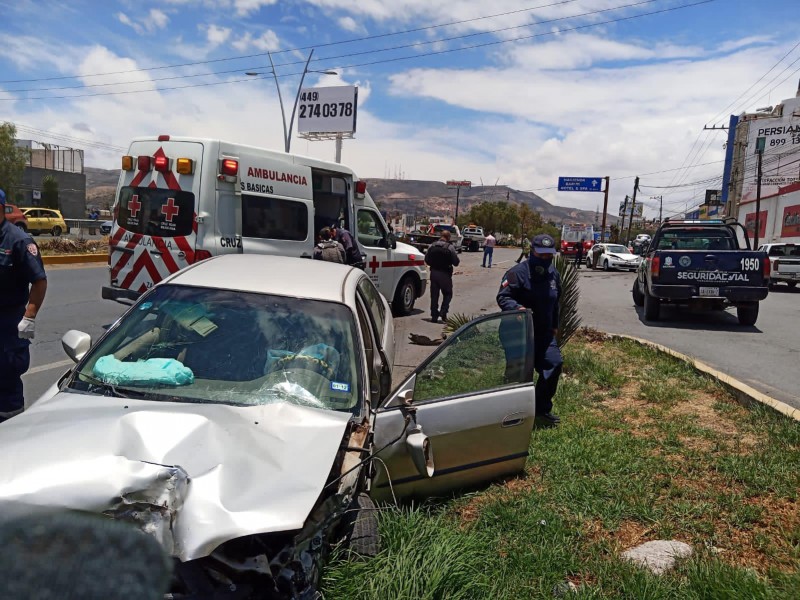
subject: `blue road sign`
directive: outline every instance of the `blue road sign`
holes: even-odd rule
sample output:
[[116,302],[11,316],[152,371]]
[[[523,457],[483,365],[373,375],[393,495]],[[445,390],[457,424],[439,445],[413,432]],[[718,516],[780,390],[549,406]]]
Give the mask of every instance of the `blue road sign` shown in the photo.
[[558,177],[558,190],[561,191],[586,192],[601,192],[603,177]]

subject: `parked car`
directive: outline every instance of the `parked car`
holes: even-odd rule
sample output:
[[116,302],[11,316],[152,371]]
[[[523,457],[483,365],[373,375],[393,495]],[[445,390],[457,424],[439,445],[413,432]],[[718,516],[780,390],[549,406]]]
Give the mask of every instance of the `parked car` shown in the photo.
[[[633,302],[644,309],[645,321],[659,320],[661,304],[667,304],[721,310],[729,306],[736,307],[739,324],[751,326],[755,324],[759,311],[759,302],[767,297],[770,274],[770,263],[765,252],[751,250],[744,227],[734,219],[718,220],[667,220],[660,225],[639,268],[632,290]],[[744,247],[740,246],[738,233],[744,241]]]
[[450,231],[451,235],[451,241],[459,254],[462,250],[462,236],[458,226],[449,224],[437,224],[432,227],[432,231],[424,232],[417,230],[410,233],[407,238],[407,243],[424,252],[426,252],[429,246],[441,238],[441,232],[445,230]]
[[10,204],[5,204],[5,219],[17,226],[24,231],[28,231],[28,225],[26,216],[17,206]]
[[47,232],[54,236],[60,236],[63,232],[68,232],[68,228],[60,211],[52,209],[38,208],[21,208],[28,221],[28,228],[31,234],[36,235]]
[[177,272],[147,291],[94,345],[88,334],[69,330],[61,340],[66,352],[77,364],[25,412],[0,425],[0,454],[14,459],[0,462],[0,509],[6,517],[63,509],[95,513],[132,523],[157,538],[174,559],[173,597],[228,597],[235,588],[237,598],[311,598],[331,542],[339,539],[359,554],[375,553],[378,542],[373,499],[438,496],[524,470],[535,411],[531,312],[516,311],[483,316],[460,328],[393,391],[394,326],[389,305],[363,270],[343,265],[271,255],[218,255]]
[[109,220],[105,221],[103,221],[100,226],[100,233],[103,235],[110,235],[111,232],[113,227],[113,221]]
[[641,257],[630,252],[628,248],[620,244],[597,244],[588,251],[586,259],[586,265],[590,268],[602,268],[607,271],[611,269],[627,269],[633,271],[637,269],[641,260]]
[[800,280],[800,245],[789,243],[776,243],[762,245],[758,251],[766,252],[770,263],[770,288],[773,289],[780,282],[785,282],[790,288],[794,288]]

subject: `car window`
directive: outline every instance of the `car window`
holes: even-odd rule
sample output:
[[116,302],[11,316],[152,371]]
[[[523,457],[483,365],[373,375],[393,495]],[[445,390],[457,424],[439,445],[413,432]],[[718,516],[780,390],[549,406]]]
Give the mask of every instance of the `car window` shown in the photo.
[[371,210],[360,209],[357,214],[357,225],[358,241],[365,246],[377,247],[380,241],[388,236],[380,219],[378,214]]
[[768,256],[800,256],[800,247],[794,246],[772,246],[769,250]]
[[362,294],[365,304],[368,308],[377,327],[380,336],[382,336],[385,329],[386,317],[386,313],[385,306],[379,293],[372,282],[367,278],[362,278],[358,285],[359,292]]
[[155,188],[126,186],[120,189],[118,204],[119,210],[118,223],[125,230],[144,235],[163,237],[174,237],[191,235],[194,221],[194,195],[190,192]]
[[664,232],[658,242],[658,250],[726,250],[735,249],[731,235],[729,231],[722,229],[711,229],[698,228],[694,229],[668,231]]
[[611,253],[623,253],[627,254],[629,250],[625,247],[621,245],[610,245],[606,247],[606,251],[610,252]]
[[529,383],[526,379],[525,357],[529,334],[527,329],[529,322],[525,315],[510,312],[491,319],[468,325],[451,344],[444,348],[418,373],[413,396],[416,403],[463,395],[470,395],[494,388]]
[[115,394],[158,401],[198,402],[250,406],[284,402],[340,411],[358,411],[360,401],[360,354],[352,311],[340,303],[202,288],[166,285],[158,287],[140,301],[86,357],[68,384],[69,388],[96,393],[109,392],[100,384],[112,384]]
[[242,231],[244,237],[294,241],[305,241],[308,237],[309,219],[308,208],[305,202],[262,196],[242,194]]
[[10,206],[6,206],[5,209],[5,213],[8,214],[9,214],[14,211],[13,210]]

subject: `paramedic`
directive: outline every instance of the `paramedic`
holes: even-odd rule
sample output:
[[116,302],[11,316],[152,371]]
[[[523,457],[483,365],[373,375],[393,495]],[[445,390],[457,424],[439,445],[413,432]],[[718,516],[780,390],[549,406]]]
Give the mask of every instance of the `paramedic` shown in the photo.
[[339,227],[338,223],[333,223],[330,227],[332,238],[338,242],[344,247],[346,255],[346,264],[361,268],[365,268],[365,264],[357,245],[351,233],[346,229]]
[[331,231],[329,227],[324,227],[319,231],[320,241],[315,247],[313,254],[313,259],[344,264],[346,261],[346,257],[345,250],[342,244],[332,239]]
[[29,346],[34,336],[35,318],[44,300],[47,282],[42,260],[36,245],[29,235],[5,219],[5,193],[0,189],[0,423],[21,412],[24,406],[22,376],[28,369],[30,360]]
[[[453,285],[452,281],[453,267],[459,265],[460,261],[456,250],[451,241],[451,233],[447,230],[442,230],[440,239],[433,243],[428,249],[425,256],[425,263],[430,267],[431,297],[431,322],[437,323],[440,316],[445,323],[453,293]],[[442,303],[440,308],[438,303],[440,290],[442,294]]]
[[562,367],[562,357],[556,340],[558,332],[559,316],[559,301],[561,293],[561,283],[560,276],[551,262],[556,252],[555,240],[547,234],[539,234],[532,239],[532,253],[529,259],[509,269],[504,275],[497,297],[497,303],[503,311],[531,309],[534,328],[534,368],[538,375],[535,388],[536,410],[536,418],[548,425],[557,425],[561,419],[552,413],[552,401],[556,391]]

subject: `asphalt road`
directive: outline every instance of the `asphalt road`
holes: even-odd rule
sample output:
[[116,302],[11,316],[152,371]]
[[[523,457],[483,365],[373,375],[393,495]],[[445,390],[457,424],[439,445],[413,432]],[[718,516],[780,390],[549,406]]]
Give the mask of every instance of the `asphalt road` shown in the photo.
[[800,387],[798,383],[798,367],[800,363],[800,289],[790,290],[782,284],[761,303],[759,317],[754,327],[744,327],[739,325],[733,308],[723,312],[689,312],[668,306],[662,308],[662,318],[656,322],[645,322],[642,309],[633,304],[631,292],[635,274],[626,272],[607,272],[582,269],[580,309],[584,325],[613,333],[627,334],[656,342],[696,358],[774,398],[800,409]]
[[[663,309],[663,319],[656,323],[646,323],[632,301],[630,291],[634,275],[629,273],[582,270],[580,308],[585,325],[610,332],[628,334],[654,341],[695,357],[745,382],[775,398],[800,408],[800,398],[795,377],[800,359],[800,341],[798,319],[800,311],[800,290],[790,292],[783,286],[762,303],[760,315],[755,327],[740,327],[733,313],[679,313],[671,307]],[[46,303],[37,320],[37,335],[32,348],[32,367],[25,377],[26,399],[36,399],[72,364],[61,349],[60,338],[69,329],[85,330],[95,339],[124,312],[126,306],[100,298],[100,288],[108,278],[106,266],[77,266],[48,268],[49,285]],[[519,254],[519,250],[496,248],[493,269],[480,268],[481,253],[463,253],[454,277],[455,296],[449,312],[478,315],[496,311],[495,296],[502,275]],[[435,338],[441,337],[443,325],[430,323],[429,296],[419,299],[412,315],[395,319],[396,349],[394,380],[397,384],[434,350],[436,346],[420,346],[408,343],[409,332]]]

